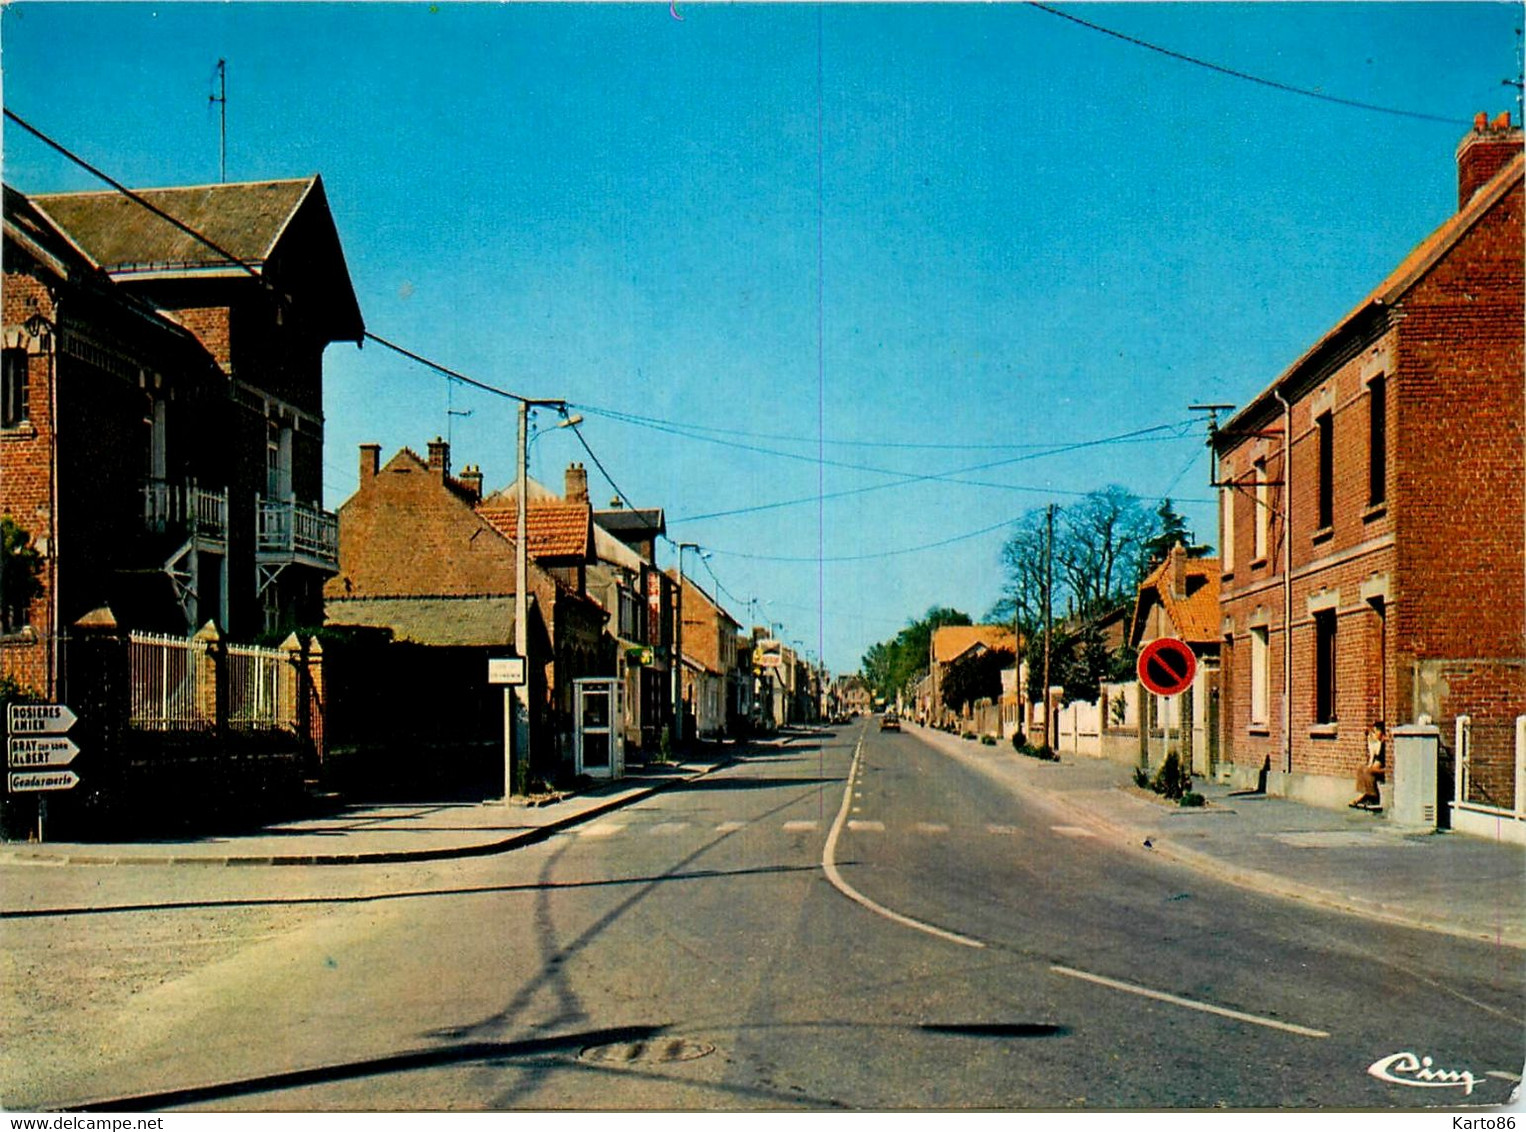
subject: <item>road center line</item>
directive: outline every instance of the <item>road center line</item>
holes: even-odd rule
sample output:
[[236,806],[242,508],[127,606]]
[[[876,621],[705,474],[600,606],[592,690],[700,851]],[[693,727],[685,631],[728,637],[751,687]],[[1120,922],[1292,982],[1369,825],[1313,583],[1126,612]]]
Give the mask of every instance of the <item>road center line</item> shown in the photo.
[[982,950],[986,945],[980,941],[938,928],[890,910],[862,895],[842,878],[836,866],[835,853],[838,840],[846,821],[852,799],[853,781],[858,772],[863,746],[862,734],[856,746],[841,806],[824,845],[822,867],[830,883],[844,895],[872,912],[894,922],[957,944]]
[[1309,1037],[1326,1038],[1331,1036],[1326,1032],[1193,1000],[1129,983],[1059,965],[1051,965],[1050,970],[1058,974],[1087,981],[1114,989],[1169,1003],[1187,1008]]

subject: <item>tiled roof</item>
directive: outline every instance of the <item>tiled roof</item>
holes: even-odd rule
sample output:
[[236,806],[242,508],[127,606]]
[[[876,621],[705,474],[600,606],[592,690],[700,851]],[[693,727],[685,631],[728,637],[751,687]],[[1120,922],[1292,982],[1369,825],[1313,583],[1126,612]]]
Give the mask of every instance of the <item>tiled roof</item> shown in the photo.
[[396,640],[436,646],[499,646],[514,640],[515,613],[513,596],[491,596],[327,599],[324,616],[329,624],[391,628]]
[[[109,191],[36,195],[36,204],[76,240],[98,265],[109,270],[155,266],[220,266],[227,262],[202,243],[118,192]],[[316,184],[316,176],[305,179],[136,190],[140,196],[237,257],[258,267],[267,259],[296,210]]]
[[1152,602],[1159,603],[1179,638],[1190,644],[1213,644],[1220,640],[1220,561],[1215,558],[1189,558],[1184,562],[1187,596],[1179,597],[1174,594],[1171,579],[1171,561],[1168,557],[1141,583],[1131,637],[1136,643]]
[[610,532],[627,537],[656,537],[665,533],[665,518],[662,508],[643,509],[620,508],[598,510],[594,517],[596,522]]
[[975,625],[971,626],[946,626],[935,629],[932,638],[933,659],[938,663],[951,663],[979,644],[990,650],[1004,649],[1016,652],[1016,639],[1011,627],[996,625]]
[[[591,547],[590,509],[587,504],[530,502],[526,510],[527,549],[531,556],[537,558],[588,558]],[[481,507],[477,512],[497,530],[512,541],[517,531],[517,513],[514,507]]]

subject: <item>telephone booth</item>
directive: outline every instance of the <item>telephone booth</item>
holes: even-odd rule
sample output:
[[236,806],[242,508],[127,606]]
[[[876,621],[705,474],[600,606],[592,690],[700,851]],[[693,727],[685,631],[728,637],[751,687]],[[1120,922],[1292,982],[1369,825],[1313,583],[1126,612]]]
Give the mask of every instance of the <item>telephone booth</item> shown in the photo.
[[616,779],[624,776],[623,681],[619,677],[578,679],[574,681],[575,707],[574,756],[576,774],[585,774],[596,779]]

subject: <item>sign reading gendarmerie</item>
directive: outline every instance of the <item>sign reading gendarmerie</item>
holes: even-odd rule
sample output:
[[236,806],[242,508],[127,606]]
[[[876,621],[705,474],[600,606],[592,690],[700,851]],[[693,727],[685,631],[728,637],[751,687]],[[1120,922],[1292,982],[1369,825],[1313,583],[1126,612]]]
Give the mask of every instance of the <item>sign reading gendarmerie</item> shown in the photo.
[[8,708],[8,719],[9,731],[12,736],[50,734],[62,734],[68,731],[77,720],[75,713],[64,704],[11,704]]
[[490,658],[488,662],[488,684],[493,685],[524,685],[526,681],[525,659],[518,657],[511,658]]
[[9,739],[7,753],[7,765],[10,769],[67,766],[79,753],[79,747],[70,739],[63,736],[45,736],[17,737]]
[[75,772],[66,769],[62,770],[30,771],[13,771],[8,774],[7,783],[9,792],[14,793],[72,789],[81,781]]

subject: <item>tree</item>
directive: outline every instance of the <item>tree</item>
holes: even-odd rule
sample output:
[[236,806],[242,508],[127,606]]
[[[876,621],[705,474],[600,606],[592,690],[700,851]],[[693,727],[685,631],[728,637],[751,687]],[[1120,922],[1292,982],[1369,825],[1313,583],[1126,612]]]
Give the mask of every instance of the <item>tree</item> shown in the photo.
[[31,603],[40,591],[41,556],[31,544],[31,535],[7,514],[0,517],[0,632],[14,632],[29,623],[28,611]]
[[891,640],[873,645],[867,650],[861,664],[864,677],[876,695],[892,700],[912,683],[916,676],[927,667],[932,633],[937,628],[949,625],[968,625],[972,623],[968,615],[952,608],[932,606],[922,618],[911,622]]
[[1157,511],[1156,533],[1145,541],[1144,548],[1146,566],[1152,567],[1166,560],[1173,546],[1180,543],[1190,549],[1194,541],[1194,534],[1187,526],[1184,518],[1176,512],[1169,497],[1163,499]]
[[965,705],[984,699],[995,701],[1002,695],[1001,673],[1014,664],[1014,652],[1006,649],[984,649],[962,656],[949,665],[940,684],[944,705],[956,713],[961,713]]
[[1083,617],[1108,609],[1135,592],[1145,573],[1145,545],[1154,532],[1154,521],[1138,498],[1117,484],[1090,493],[1076,504],[1060,512],[1054,552],[1056,573],[1063,578],[1075,612]]

